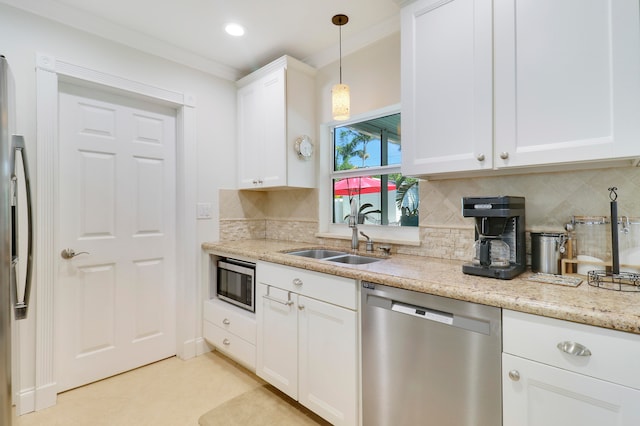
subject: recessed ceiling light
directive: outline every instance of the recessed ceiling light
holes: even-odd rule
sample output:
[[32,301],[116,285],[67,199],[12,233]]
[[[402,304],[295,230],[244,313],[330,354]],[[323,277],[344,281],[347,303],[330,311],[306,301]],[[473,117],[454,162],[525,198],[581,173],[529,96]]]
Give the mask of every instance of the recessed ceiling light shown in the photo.
[[243,27],[241,25],[233,23],[230,23],[226,25],[225,30],[227,33],[233,36],[240,36],[244,35],[245,31]]

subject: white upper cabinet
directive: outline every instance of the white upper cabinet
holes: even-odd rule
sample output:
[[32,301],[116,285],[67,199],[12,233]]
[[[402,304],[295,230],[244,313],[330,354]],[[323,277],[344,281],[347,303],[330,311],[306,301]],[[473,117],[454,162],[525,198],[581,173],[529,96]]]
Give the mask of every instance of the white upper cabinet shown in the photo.
[[416,175],[467,170],[492,169],[492,35],[491,30],[492,10],[491,1],[454,0],[446,2],[439,0],[422,0],[410,4],[401,10],[402,29],[401,38],[402,123],[403,139],[402,173],[408,175]]
[[624,158],[640,155],[640,14],[638,0],[513,0],[495,2],[494,46],[495,104],[495,146],[497,167],[522,166]]
[[300,158],[295,151],[295,140],[303,135],[315,139],[315,69],[290,57],[284,56],[238,81],[237,109],[238,113],[238,189],[257,189],[283,187],[315,188],[315,154],[308,158]]
[[638,0],[452,0],[446,1],[420,0],[407,4],[402,11],[402,59],[403,149],[410,155],[403,155],[403,174],[427,176],[448,173],[456,175],[483,170],[566,165],[572,163],[585,165],[596,161],[629,160],[640,156],[640,13]]

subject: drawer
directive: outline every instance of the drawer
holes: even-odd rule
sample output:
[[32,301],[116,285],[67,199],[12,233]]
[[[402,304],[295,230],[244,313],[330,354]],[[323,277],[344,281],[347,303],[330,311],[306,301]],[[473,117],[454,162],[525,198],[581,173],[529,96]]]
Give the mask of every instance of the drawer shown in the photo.
[[352,279],[330,275],[302,269],[262,262],[258,262],[256,272],[256,280],[261,283],[297,293],[312,298],[354,310],[357,310],[357,290],[356,281]]
[[255,372],[256,362],[256,346],[225,330],[207,321],[203,321],[203,337],[218,350],[251,370],[253,372]]
[[255,345],[256,339],[256,325],[255,314],[245,310],[240,309],[225,302],[215,299],[204,301],[203,310],[203,319],[235,335],[240,337],[250,343]]
[[[503,352],[575,372],[637,389],[640,389],[640,369],[636,368],[640,358],[640,335],[581,324],[513,311],[503,310]],[[564,342],[579,343],[592,353],[588,356],[570,355],[557,347]]]

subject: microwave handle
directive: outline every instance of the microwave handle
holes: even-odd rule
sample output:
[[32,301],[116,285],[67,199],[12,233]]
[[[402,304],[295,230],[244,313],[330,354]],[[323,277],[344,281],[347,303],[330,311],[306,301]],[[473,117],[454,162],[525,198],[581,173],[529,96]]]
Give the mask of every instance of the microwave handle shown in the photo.
[[253,276],[255,269],[255,265],[251,267],[244,266],[220,260],[218,263],[218,268],[235,272],[242,274],[249,275]]

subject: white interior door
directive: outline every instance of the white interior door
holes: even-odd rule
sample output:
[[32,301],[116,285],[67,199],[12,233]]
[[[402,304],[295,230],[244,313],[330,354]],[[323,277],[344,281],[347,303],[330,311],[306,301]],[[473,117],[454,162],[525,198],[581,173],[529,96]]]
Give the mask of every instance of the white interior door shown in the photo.
[[71,249],[78,255],[69,259],[58,258],[58,278],[55,290],[55,366],[59,392],[116,374],[176,354],[175,319],[175,110],[114,94],[68,84],[61,84],[59,96],[59,232],[56,239],[60,250]]

